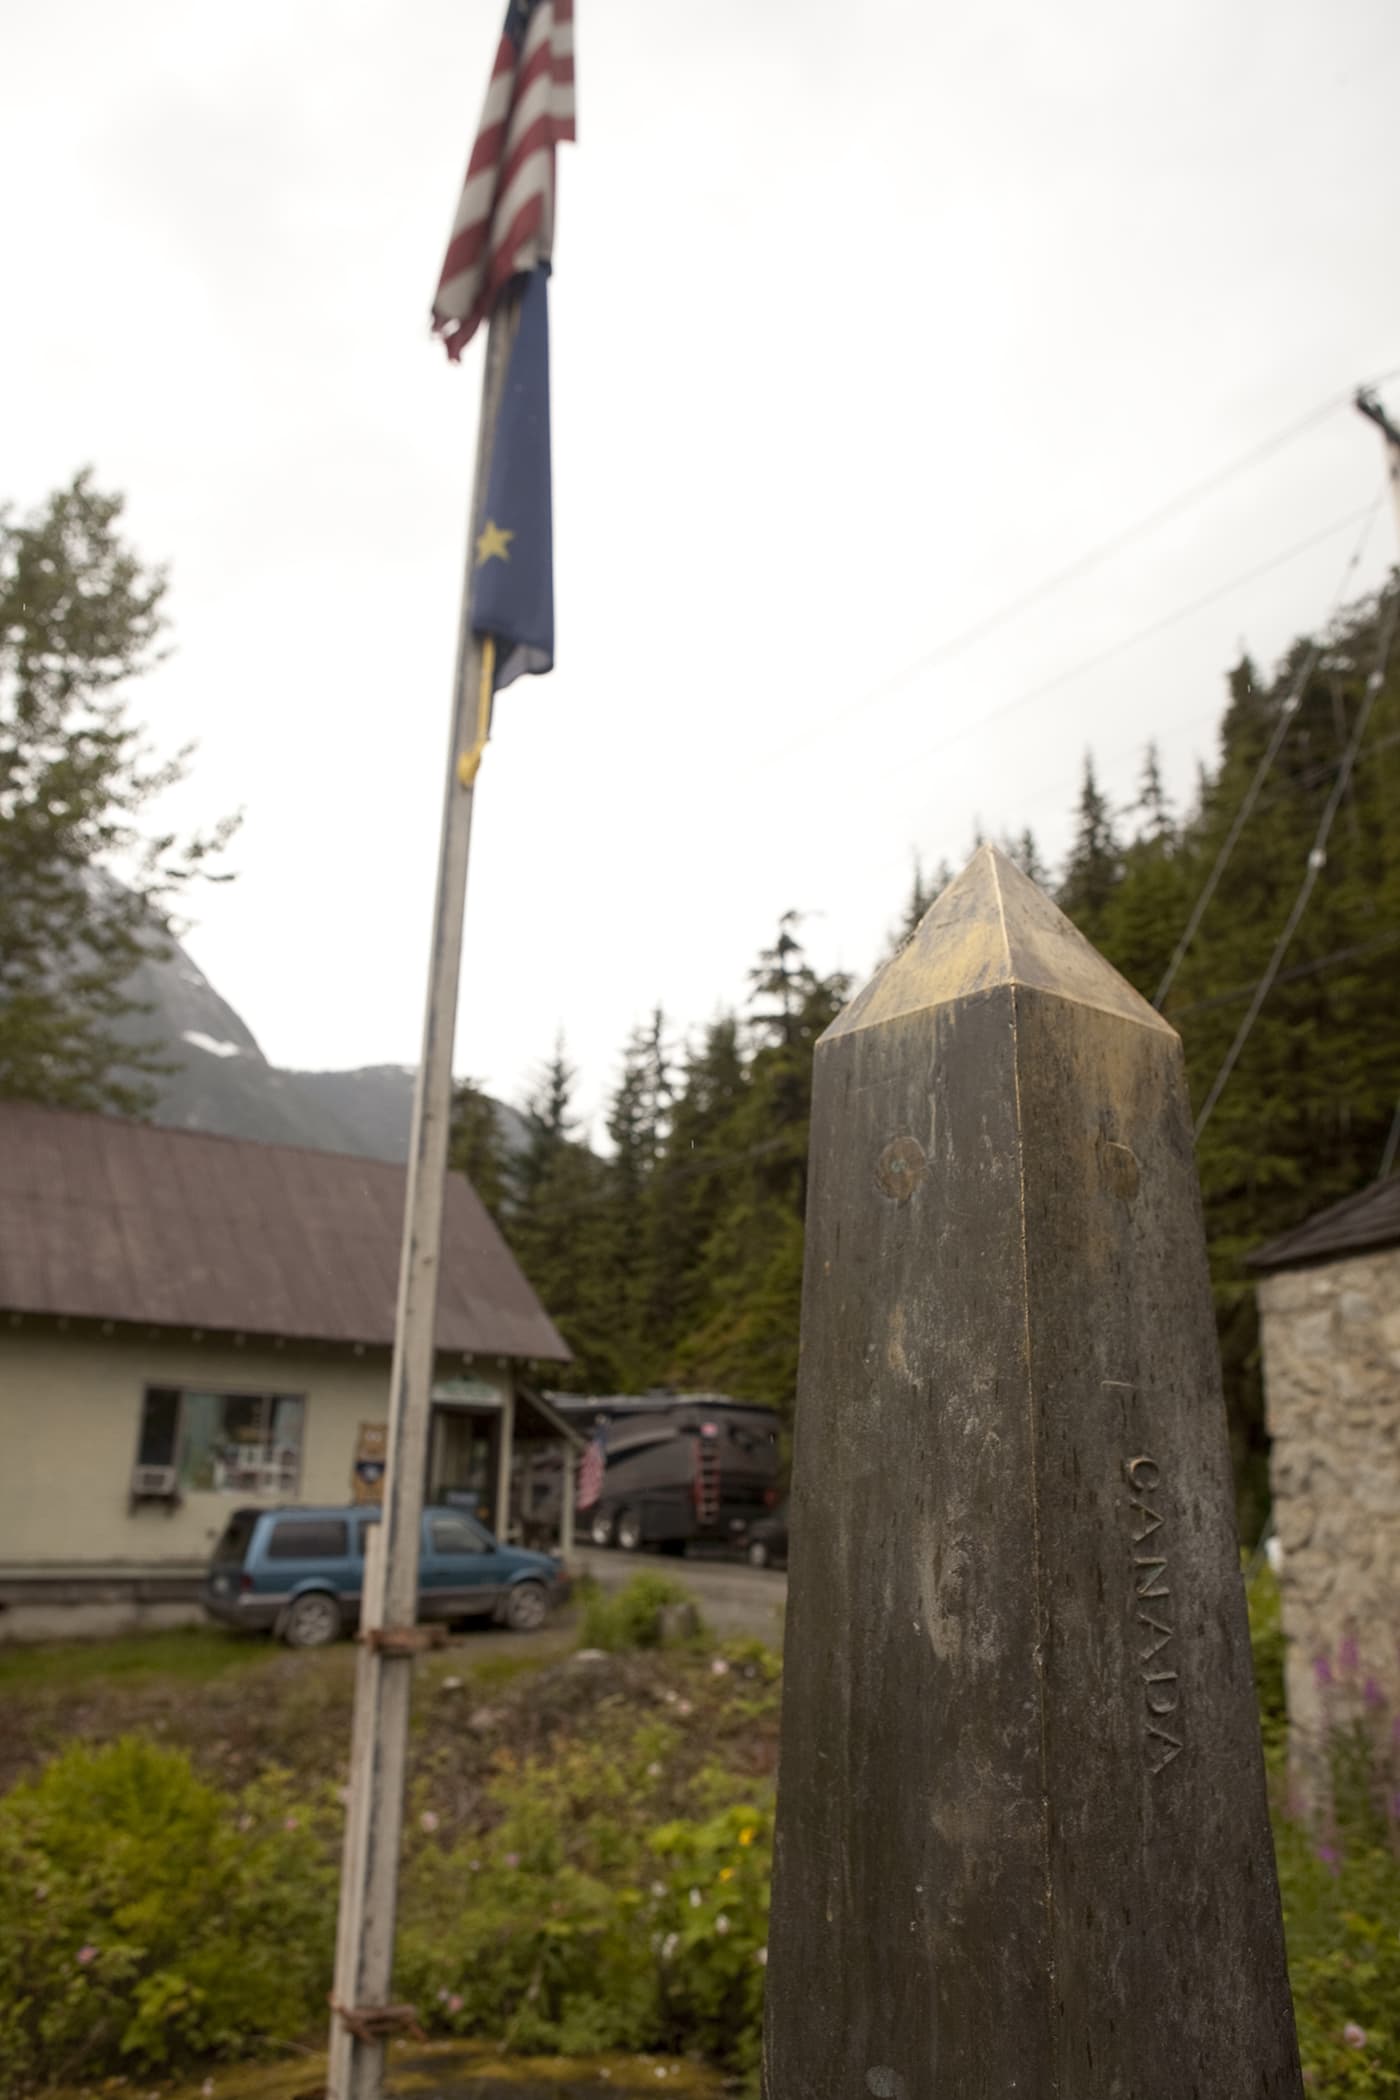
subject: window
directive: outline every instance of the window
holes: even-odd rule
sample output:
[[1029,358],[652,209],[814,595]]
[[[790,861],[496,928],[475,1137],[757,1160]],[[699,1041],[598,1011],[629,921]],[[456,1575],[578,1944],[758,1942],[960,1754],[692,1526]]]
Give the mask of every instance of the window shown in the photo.
[[294,1495],[299,1488],[305,1405],[301,1396],[217,1392],[151,1387],[145,1392],[138,1447],[138,1464],[176,1466],[181,1491]]
[[486,1550],[484,1535],[465,1518],[436,1518],[431,1521],[430,1534],[432,1551],[443,1554],[479,1554]]
[[344,1520],[312,1518],[283,1518],[272,1526],[267,1548],[268,1561],[325,1561],[346,1559],[349,1553],[348,1526]]
[[241,1510],[231,1516],[213,1554],[213,1565],[218,1566],[241,1566],[258,1520],[257,1511]]

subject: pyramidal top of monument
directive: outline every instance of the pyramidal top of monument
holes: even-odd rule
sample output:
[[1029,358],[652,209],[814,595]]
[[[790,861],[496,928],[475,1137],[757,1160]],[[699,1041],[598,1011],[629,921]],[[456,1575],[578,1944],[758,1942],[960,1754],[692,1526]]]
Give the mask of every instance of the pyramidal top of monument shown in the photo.
[[908,941],[846,1006],[824,1034],[823,1041],[1006,986],[1022,986],[1173,1034],[1169,1024],[1103,957],[1060,910],[1005,854],[989,843],[979,849],[962,873],[937,897]]

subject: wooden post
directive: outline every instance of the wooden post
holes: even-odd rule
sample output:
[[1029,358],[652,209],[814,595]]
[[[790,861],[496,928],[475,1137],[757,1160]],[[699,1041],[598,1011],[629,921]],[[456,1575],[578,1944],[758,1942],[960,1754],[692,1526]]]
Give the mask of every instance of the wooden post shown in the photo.
[[496,1536],[502,1544],[508,1543],[510,1512],[510,1493],[514,1435],[514,1383],[508,1383],[504,1393],[498,1427],[497,1470],[493,1519]]
[[475,773],[461,762],[477,739],[483,658],[489,648],[470,631],[470,581],[495,425],[515,322],[515,307],[506,305],[492,319],[487,346],[459,630],[422,1052],[415,1088],[391,1385],[381,1526],[382,1554],[367,1560],[357,1683],[327,2080],[328,2100],[381,2100],[386,2040],[398,2023],[390,1998],[413,1652],[422,1510],[426,1471],[441,1230],[451,1109],[452,1065]]
[[573,1557],[575,1538],[576,1463],[573,1445],[566,1437],[562,1443],[562,1477],[559,1545],[561,1558],[567,1562]]
[[768,2100],[1298,2100],[1301,2093],[1234,1521],[1230,1469],[1181,1051],[1177,1036],[1001,854],[984,847],[900,953],[834,1023],[817,1050],[765,2048]]

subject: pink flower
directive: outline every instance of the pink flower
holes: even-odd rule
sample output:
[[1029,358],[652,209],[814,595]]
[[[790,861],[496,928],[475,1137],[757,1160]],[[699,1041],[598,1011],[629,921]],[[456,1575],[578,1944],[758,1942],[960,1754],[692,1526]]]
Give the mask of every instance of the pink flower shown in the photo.
[[518,1854],[514,1852],[509,1852],[504,1857],[504,1864],[508,1870],[518,1869],[520,1863],[520,1859]]
[[1343,2039],[1346,2044],[1352,2047],[1361,2048],[1366,2045],[1367,2038],[1365,2030],[1354,2022],[1348,2020],[1343,2029]]
[[439,1826],[439,1818],[436,1812],[429,1810],[424,1810],[420,1817],[421,1828],[428,1833],[435,1832]]
[[460,2013],[463,2009],[464,2001],[461,1995],[454,1993],[447,1998],[446,2004],[449,2014],[455,2015]]
[[721,1677],[729,1673],[730,1664],[723,1657],[715,1657],[711,1664],[711,1674],[717,1677]]
[[85,1944],[78,1952],[76,1956],[77,1963],[81,1966],[88,1966],[95,1960],[98,1950],[92,1944]]
[[299,1826],[299,1818],[293,1814],[288,1814],[284,1820],[284,1830],[289,1833],[295,1831]]
[[682,1717],[688,1717],[693,1711],[693,1704],[689,1700],[681,1699],[677,1701],[676,1712]]

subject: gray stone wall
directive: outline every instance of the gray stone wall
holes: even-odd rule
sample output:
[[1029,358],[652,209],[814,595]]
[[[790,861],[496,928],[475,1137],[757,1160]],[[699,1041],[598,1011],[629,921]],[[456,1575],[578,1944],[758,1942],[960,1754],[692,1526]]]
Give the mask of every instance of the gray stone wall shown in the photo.
[[1293,1778],[1304,1805],[1319,1806],[1324,1790],[1329,1731],[1365,1718],[1387,1742],[1400,1717],[1400,1248],[1391,1248],[1268,1277],[1259,1289],[1267,1418],[1273,1444],[1271,1464],[1275,1523],[1282,1554],[1280,1582],[1287,1651],[1286,1677]]

